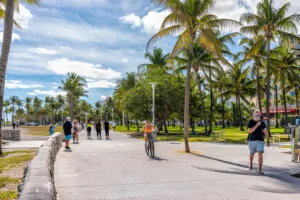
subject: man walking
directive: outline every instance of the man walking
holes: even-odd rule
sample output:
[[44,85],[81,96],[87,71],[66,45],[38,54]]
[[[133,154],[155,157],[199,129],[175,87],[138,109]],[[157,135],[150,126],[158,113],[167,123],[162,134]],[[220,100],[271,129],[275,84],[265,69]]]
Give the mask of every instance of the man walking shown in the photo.
[[70,122],[71,120],[69,116],[68,118],[67,116],[66,121],[63,125],[64,135],[65,135],[66,143],[65,149],[72,149],[69,146],[69,141],[71,140],[72,136],[72,123]]
[[264,137],[268,138],[267,139],[267,146],[269,147],[270,144],[269,139],[269,134],[266,126],[265,123],[260,120],[261,114],[259,110],[255,110],[253,114],[253,119],[249,120],[248,125],[248,130],[249,134],[248,136],[248,140],[250,155],[250,164],[249,169],[253,171],[253,163],[254,155],[257,151],[258,155],[259,169],[259,174],[264,175],[262,171],[263,158],[264,148]]
[[109,131],[110,127],[109,126],[109,122],[106,120],[104,123],[104,127],[106,135],[106,139],[109,139]]

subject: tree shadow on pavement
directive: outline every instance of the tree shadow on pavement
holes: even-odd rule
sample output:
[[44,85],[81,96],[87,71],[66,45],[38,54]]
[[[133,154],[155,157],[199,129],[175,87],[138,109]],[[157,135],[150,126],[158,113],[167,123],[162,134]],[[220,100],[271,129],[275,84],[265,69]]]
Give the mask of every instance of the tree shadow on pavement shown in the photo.
[[[292,177],[289,168],[279,167],[264,166],[265,172],[265,177],[270,179],[265,181],[274,185],[267,187],[260,185],[254,185],[250,187],[246,187],[249,189],[264,192],[284,194],[300,194],[300,183],[298,178]],[[240,164],[220,159],[202,155],[192,154],[200,157],[220,162],[237,167],[244,169],[233,168],[225,169],[213,168],[194,166],[190,166],[197,169],[219,173],[238,175],[252,176],[257,177],[263,177],[254,171],[248,170],[248,165]]]

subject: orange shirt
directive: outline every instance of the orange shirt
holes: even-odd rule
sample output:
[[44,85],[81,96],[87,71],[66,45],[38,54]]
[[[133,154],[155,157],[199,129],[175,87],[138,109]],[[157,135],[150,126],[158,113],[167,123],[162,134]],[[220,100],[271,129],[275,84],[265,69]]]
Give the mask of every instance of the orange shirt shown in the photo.
[[152,132],[154,128],[152,125],[149,127],[147,125],[145,126],[144,127],[144,132],[147,133],[152,133]]

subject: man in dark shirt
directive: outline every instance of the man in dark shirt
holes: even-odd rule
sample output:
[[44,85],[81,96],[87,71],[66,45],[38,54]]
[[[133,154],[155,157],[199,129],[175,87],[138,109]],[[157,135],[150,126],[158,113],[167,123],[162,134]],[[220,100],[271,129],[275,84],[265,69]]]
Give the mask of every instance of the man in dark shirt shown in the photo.
[[104,127],[106,135],[106,139],[109,139],[109,122],[106,120],[104,123]]
[[250,164],[249,169],[252,170],[253,168],[253,161],[254,155],[257,151],[258,155],[259,169],[259,174],[263,175],[262,168],[263,159],[264,147],[264,137],[268,138],[267,139],[267,146],[269,147],[270,144],[268,131],[266,126],[265,123],[260,120],[261,114],[259,110],[255,110],[253,114],[253,119],[249,120],[248,125],[248,130],[249,134],[248,136],[248,140],[250,155]]
[[66,141],[66,145],[65,148],[68,149],[72,149],[69,146],[69,141],[71,140],[72,136],[72,123],[69,121],[71,121],[70,117],[67,117],[65,123],[63,124],[63,128]]

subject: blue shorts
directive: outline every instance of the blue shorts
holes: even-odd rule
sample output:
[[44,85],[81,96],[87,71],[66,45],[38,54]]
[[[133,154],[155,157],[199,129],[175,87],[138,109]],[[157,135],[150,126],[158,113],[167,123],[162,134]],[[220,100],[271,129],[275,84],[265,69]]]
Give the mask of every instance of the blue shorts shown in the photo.
[[253,153],[259,152],[264,153],[264,141],[250,141],[248,142],[250,154],[255,154]]
[[65,135],[65,139],[68,141],[71,140],[72,136],[70,135]]

